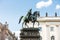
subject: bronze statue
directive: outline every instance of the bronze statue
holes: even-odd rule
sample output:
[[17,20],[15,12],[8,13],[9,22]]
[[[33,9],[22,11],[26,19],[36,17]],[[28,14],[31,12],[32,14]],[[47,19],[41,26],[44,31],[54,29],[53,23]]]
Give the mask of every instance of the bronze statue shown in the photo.
[[40,16],[39,11],[35,11],[32,15],[32,9],[30,9],[25,17],[24,16],[21,16],[19,20],[19,24],[20,23],[23,17],[24,17],[23,23],[22,24],[22,28],[23,26],[24,22],[27,27],[28,27],[27,22],[28,24],[30,20],[33,24],[33,28],[36,21],[37,23],[37,17],[39,17]]

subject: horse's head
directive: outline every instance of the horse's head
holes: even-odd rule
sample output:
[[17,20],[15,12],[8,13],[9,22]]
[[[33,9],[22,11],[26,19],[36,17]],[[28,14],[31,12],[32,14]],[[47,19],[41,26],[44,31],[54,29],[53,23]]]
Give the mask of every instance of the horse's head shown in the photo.
[[33,14],[33,16],[38,17],[40,16],[39,11],[35,11]]

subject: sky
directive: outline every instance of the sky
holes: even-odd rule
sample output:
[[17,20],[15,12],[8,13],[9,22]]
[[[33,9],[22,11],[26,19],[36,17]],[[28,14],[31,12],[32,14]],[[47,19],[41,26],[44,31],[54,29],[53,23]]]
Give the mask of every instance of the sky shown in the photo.
[[[18,24],[19,19],[22,15],[26,15],[28,11],[28,10],[32,8],[32,12],[37,11],[35,10],[40,11],[40,15],[43,16],[45,16],[46,11],[47,12],[49,16],[54,16],[54,15],[56,11],[59,17],[60,15],[60,0],[0,0],[0,22],[4,24],[6,22],[6,20],[9,25],[8,27],[10,30],[16,32],[14,31],[20,31],[21,27],[22,28],[21,24]],[[17,32],[17,33],[18,33],[19,32]]]

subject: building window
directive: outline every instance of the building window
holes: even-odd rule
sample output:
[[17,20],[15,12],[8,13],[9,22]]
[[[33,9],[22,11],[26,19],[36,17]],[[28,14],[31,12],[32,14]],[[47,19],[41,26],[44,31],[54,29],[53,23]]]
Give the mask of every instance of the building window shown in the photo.
[[54,31],[54,27],[51,27],[51,31]]
[[53,36],[51,36],[51,40],[55,40],[55,37]]
[[39,27],[39,30],[42,31],[42,27]]

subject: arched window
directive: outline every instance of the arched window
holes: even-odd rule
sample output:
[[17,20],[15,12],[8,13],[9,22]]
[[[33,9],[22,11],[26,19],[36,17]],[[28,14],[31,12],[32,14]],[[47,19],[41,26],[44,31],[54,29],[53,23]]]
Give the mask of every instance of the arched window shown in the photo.
[[51,27],[51,31],[54,31],[54,27]]
[[53,36],[51,36],[51,40],[55,40],[55,37]]
[[40,36],[40,40],[42,40],[42,36]]

